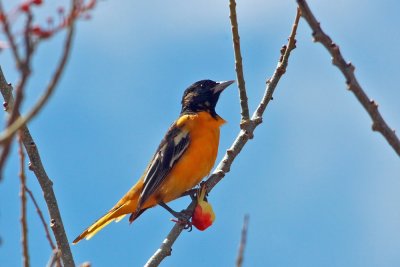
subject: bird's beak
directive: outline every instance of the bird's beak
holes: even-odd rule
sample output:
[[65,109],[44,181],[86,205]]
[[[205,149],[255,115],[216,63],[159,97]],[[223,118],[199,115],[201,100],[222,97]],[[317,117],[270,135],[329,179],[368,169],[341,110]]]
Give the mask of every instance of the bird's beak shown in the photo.
[[214,94],[221,92],[225,89],[230,85],[234,83],[235,81],[233,80],[229,80],[231,81],[223,81],[217,82],[217,84],[213,89]]

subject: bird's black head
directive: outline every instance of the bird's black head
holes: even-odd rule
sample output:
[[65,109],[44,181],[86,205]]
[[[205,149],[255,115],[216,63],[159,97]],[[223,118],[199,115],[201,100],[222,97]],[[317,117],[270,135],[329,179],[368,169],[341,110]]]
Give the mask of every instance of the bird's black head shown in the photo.
[[193,113],[202,111],[206,111],[210,113],[214,117],[216,117],[215,107],[218,101],[221,92],[235,81],[227,81],[217,82],[210,80],[202,80],[193,84],[186,89],[183,96],[182,101],[182,109],[181,114],[189,113]]

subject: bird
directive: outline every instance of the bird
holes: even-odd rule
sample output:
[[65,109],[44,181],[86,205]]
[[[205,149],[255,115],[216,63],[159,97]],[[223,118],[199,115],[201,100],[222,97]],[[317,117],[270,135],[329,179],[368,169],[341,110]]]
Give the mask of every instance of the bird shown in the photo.
[[113,221],[117,222],[123,219],[126,215],[130,214],[129,220],[130,224],[139,217],[144,211],[155,206],[160,205],[178,217],[180,215],[165,204],[177,198],[185,192],[191,189],[201,182],[203,178],[209,174],[216,160],[219,145],[220,127],[227,122],[216,113],[215,109],[221,93],[234,82],[233,80],[216,82],[211,80],[201,80],[192,84],[184,91],[181,103],[181,111],[177,120],[172,123],[143,174],[124,196],[103,216],[96,221],[79,235],[73,242],[74,245],[83,239],[90,239],[102,229]]

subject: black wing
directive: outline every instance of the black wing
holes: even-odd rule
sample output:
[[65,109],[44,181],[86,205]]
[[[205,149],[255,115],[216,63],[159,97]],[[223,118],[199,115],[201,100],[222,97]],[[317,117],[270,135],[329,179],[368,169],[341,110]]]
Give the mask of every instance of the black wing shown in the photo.
[[168,131],[166,135],[159,146],[153,158],[148,167],[144,177],[144,186],[138,202],[137,211],[141,209],[142,204],[155,192],[168,174],[174,165],[179,159],[186,150],[189,145],[189,133],[179,128],[174,124],[173,124]]

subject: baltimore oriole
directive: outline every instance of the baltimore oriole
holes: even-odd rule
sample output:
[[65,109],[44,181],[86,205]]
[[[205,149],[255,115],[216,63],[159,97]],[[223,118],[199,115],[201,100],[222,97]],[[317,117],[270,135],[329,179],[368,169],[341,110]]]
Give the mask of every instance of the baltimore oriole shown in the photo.
[[128,214],[131,214],[129,219],[131,223],[147,209],[159,204],[165,207],[166,203],[179,197],[186,191],[197,185],[211,171],[216,159],[219,144],[220,126],[226,122],[216,113],[215,108],[221,92],[235,81],[216,82],[209,80],[202,80],[193,84],[186,89],[182,98],[182,109],[179,117],[170,127],[141,178],[117,203],[110,211],[89,227],[72,242],[75,244],[84,238],[89,239],[112,221],[119,221]]

